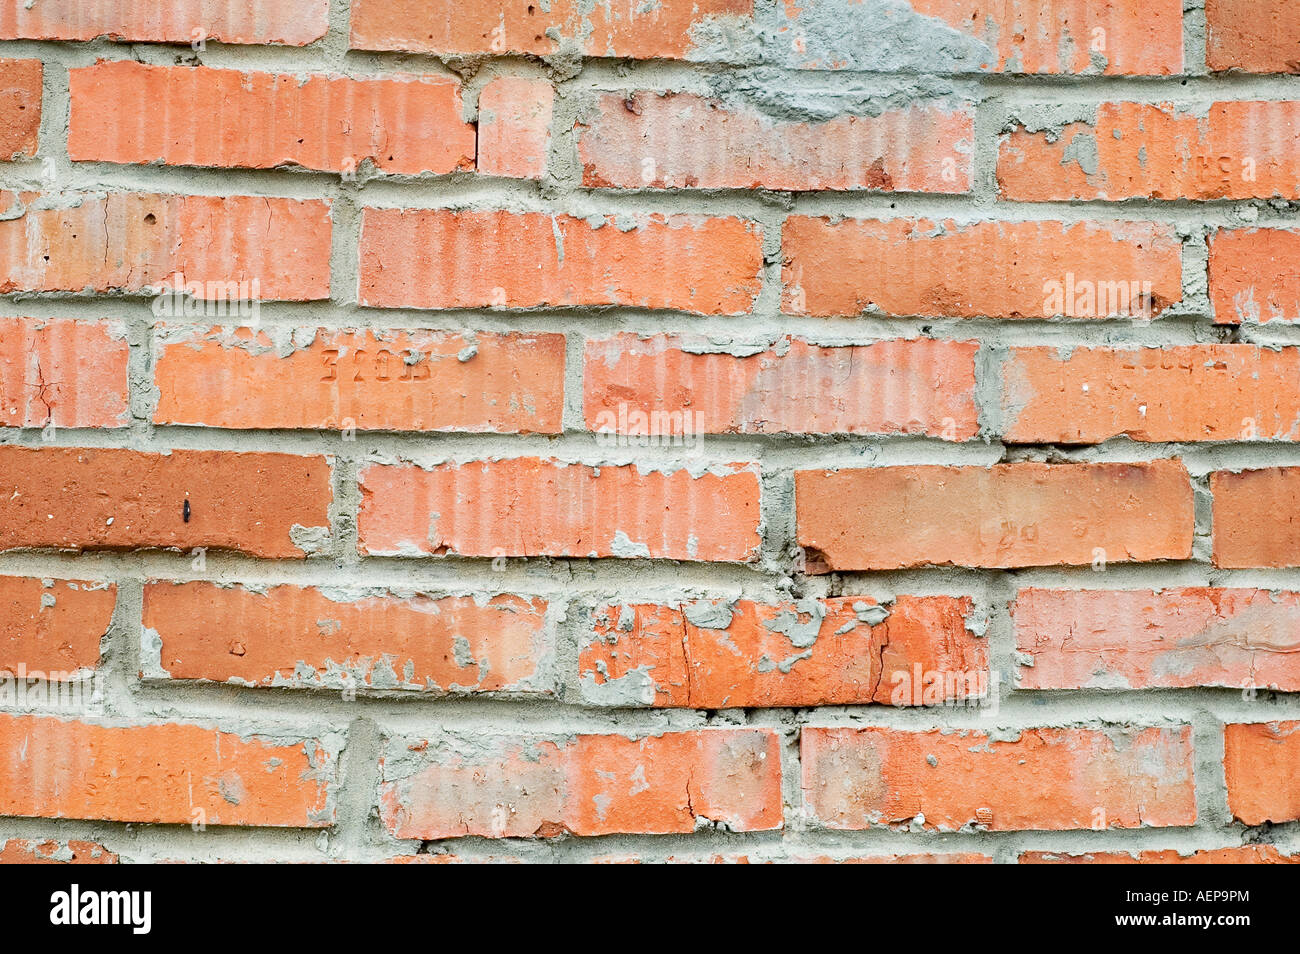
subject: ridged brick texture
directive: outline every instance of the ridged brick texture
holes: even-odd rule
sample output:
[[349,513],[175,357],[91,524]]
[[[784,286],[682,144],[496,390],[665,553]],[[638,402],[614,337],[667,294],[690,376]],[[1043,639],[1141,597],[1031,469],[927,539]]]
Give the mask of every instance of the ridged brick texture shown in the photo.
[[298,862],[433,863],[1291,864],[1300,859],[1300,18],[1296,0],[180,0],[16,0],[0,7],[0,863]]

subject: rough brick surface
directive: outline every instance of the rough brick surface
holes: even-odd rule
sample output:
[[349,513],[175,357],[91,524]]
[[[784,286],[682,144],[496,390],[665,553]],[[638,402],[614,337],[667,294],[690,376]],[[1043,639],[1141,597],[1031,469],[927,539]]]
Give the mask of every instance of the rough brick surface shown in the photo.
[[233,44],[259,44],[270,43],[301,46],[323,38],[327,28],[328,0],[175,0],[163,6],[146,0],[113,0],[109,2],[85,3],[80,0],[42,0],[38,3],[7,4],[0,12],[0,39],[87,40],[105,36],[115,40],[188,44],[205,39]]
[[1300,733],[1300,721],[1263,723],[1228,724],[1224,732],[1224,763],[1229,809],[1234,817],[1249,825],[1257,825],[1267,822],[1287,822],[1300,819]]
[[550,149],[554,93],[549,82],[509,77],[500,77],[490,81],[480,92],[477,147],[478,151],[477,169],[484,174],[525,179],[542,179],[545,173]]
[[1233,472],[1223,471],[1212,474],[1209,483],[1213,501],[1213,563],[1220,567],[1288,567],[1300,565],[1300,468],[1280,467]]
[[119,860],[118,856],[97,843],[80,840],[72,840],[62,843],[50,840],[40,841],[25,839],[11,839],[0,845],[0,864],[116,864]]
[[0,670],[12,674],[40,674],[50,680],[64,681],[76,678],[81,671],[95,668],[99,662],[101,638],[108,632],[116,600],[116,586],[82,581],[0,576],[0,615],[5,621],[5,629],[0,636]]
[[128,366],[128,345],[125,325],[119,321],[76,321],[61,319],[0,318],[0,426],[25,427],[117,428],[129,425]]
[[1220,230],[1209,239],[1209,282],[1215,322],[1227,324],[1300,321],[1300,231],[1278,229]]
[[1239,70],[1255,73],[1300,73],[1300,19],[1293,5],[1284,0],[1205,0],[1207,27],[1206,39],[1208,67],[1212,70]]
[[0,59],[0,161],[21,157],[30,157],[36,153],[41,120],[43,67],[40,60],[24,59]]

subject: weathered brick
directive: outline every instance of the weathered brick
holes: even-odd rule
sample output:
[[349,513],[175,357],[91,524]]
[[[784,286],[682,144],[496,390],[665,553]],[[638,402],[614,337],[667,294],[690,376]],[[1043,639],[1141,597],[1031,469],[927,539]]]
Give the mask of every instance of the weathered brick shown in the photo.
[[[584,700],[593,705],[638,705],[708,709],[880,703],[898,705],[980,697],[988,692],[987,643],[969,630],[975,626],[970,598],[901,596],[885,607],[864,596],[770,604],[706,600],[675,604],[624,604],[601,607],[594,612],[592,636],[578,662]],[[936,674],[952,674],[947,686],[940,678],[929,700],[924,697],[923,678]]]
[[81,840],[58,842],[51,840],[39,841],[28,839],[10,839],[0,845],[0,864],[56,864],[65,863],[88,864],[115,864],[119,862],[118,856],[97,843]]
[[[68,148],[70,159],[122,163],[257,168],[289,166],[352,174],[367,160],[379,171],[396,174],[447,173],[475,166],[475,129],[461,118],[460,81],[440,75],[389,74],[381,78],[354,78],[342,75],[275,73],[181,66],[152,66],[131,61],[106,61],[69,71],[71,106]],[[228,126],[212,119],[235,115],[246,134],[232,137]],[[143,124],[132,120],[145,112],[154,120]]]
[[1291,0],[1205,0],[1207,63],[1212,71],[1238,69],[1255,73],[1300,73],[1300,18]]
[[128,347],[125,325],[119,321],[77,321],[66,319],[0,318],[0,426],[71,428],[118,428],[130,423],[128,388]]
[[1172,728],[1113,726],[1105,728],[1027,728],[1001,737],[974,730],[907,731],[887,728],[803,728],[801,752],[804,809],[816,825],[836,829],[864,829],[882,825],[922,825],[927,829],[949,831],[977,824],[994,831],[1185,826],[1196,822],[1191,728],[1187,726]]
[[[966,224],[909,219],[873,220],[792,216],[783,227],[783,310],[792,315],[835,316],[875,311],[901,316],[1024,318],[1151,317],[1182,298],[1182,244],[1169,226],[1145,223],[981,222]],[[1108,295],[1100,308],[1095,289],[1102,283],[1118,291],[1120,282],[1130,295]],[[1083,282],[1093,287],[1093,295],[1085,295]]]
[[0,718],[0,765],[7,783],[0,791],[0,814],[27,817],[97,819],[122,822],[318,828],[333,825],[335,811],[333,795],[336,755],[324,741],[307,737],[295,742],[235,734],[188,724],[168,723],[108,726],[47,716],[2,714]]
[[1244,845],[1246,846],[1199,850],[1185,854],[1177,850],[1148,850],[1135,853],[1117,852],[1092,852],[1080,854],[1033,851],[1021,853],[1017,861],[1021,864],[1256,864],[1289,864],[1300,863],[1300,855],[1284,853],[1272,845]]
[[180,450],[160,454],[121,449],[35,449],[4,445],[0,450],[0,549],[51,548],[78,550],[153,548],[219,548],[272,558],[301,557],[329,534],[330,466],[326,457],[253,452],[245,453]]
[[688,335],[651,337],[626,332],[606,339],[589,339],[585,349],[584,400],[587,427],[593,431],[659,437],[665,428],[684,435],[722,433],[924,434],[954,441],[971,439],[980,428],[974,395],[977,343],[923,339],[882,341],[865,345],[821,347],[788,335],[756,345]]
[[1300,321],[1300,232],[1277,229],[1231,229],[1217,231],[1209,239],[1209,283],[1215,323],[1229,324]]
[[555,635],[546,618],[546,600],[503,595],[489,597],[408,595],[342,587],[327,588],[280,585],[260,591],[240,585],[154,581],[145,586],[143,624],[152,643],[144,666],[147,675],[155,664],[170,678],[232,681],[255,686],[398,689],[453,693],[508,692],[537,694],[554,692],[550,667]]
[[154,422],[234,428],[284,428],[558,433],[561,429],[565,364],[565,338],[560,334],[474,333],[392,330],[330,330],[323,328],[168,328],[157,333],[155,382],[160,392]]
[[810,571],[895,569],[927,565],[1003,568],[1190,558],[1194,523],[1192,486],[1184,465],[1179,460],[1157,460],[1145,463],[1051,464],[1024,462],[981,467],[913,466],[795,472],[798,544],[808,552]]
[[1017,647],[1021,657],[1018,685],[1028,689],[1133,689],[1214,686],[1300,690],[1300,593],[1258,590],[1192,587],[1158,590],[1058,590],[1031,588],[1018,591],[1013,610]]
[[414,465],[368,465],[358,475],[362,496],[359,520],[360,551],[373,555],[545,556],[576,557],[643,557],[696,561],[747,561],[756,558],[759,545],[759,483],[757,469],[747,463],[712,469],[696,475],[685,469],[643,471],[635,465],[595,466],[535,458],[440,464],[427,469]]
[[115,40],[189,44],[206,39],[231,44],[277,44],[302,46],[324,37],[328,26],[328,0],[172,0],[162,8],[153,0],[117,0],[88,3],[83,0],[42,0],[32,3],[9,3],[0,8],[0,39],[88,40],[106,36]]
[[1228,805],[1233,817],[1249,825],[1259,825],[1268,822],[1283,823],[1300,819],[1300,731],[1300,721],[1232,724],[1224,726],[1224,760]]
[[485,85],[479,96],[477,169],[484,174],[526,179],[541,179],[545,175],[550,147],[550,126],[552,121],[554,93],[549,82],[509,76],[494,78]]
[[463,836],[504,837],[551,837],[567,833],[586,836],[622,833],[659,834],[692,832],[703,819],[723,823],[732,831],[776,830],[782,826],[780,743],[775,733],[762,729],[707,729],[639,738],[584,734],[563,738],[442,735],[428,740],[389,738],[381,762],[380,817],[396,838],[436,839]]
[[709,314],[743,314],[750,310],[760,288],[762,235],[759,225],[737,218],[647,214],[582,218],[540,213],[366,208],[362,218],[360,303],[374,307],[447,308],[509,307],[516,308],[616,305]]
[[78,672],[96,668],[100,657],[100,641],[109,629],[116,601],[116,586],[85,581],[11,576],[0,576],[0,619],[4,619],[4,629],[0,631],[0,672],[58,681],[74,678]]
[[[39,59],[0,59],[0,161],[36,155],[42,109],[43,66]],[[0,23],[5,14],[0,11]]]
[[864,189],[891,192],[965,193],[970,190],[973,174],[974,119],[970,108],[914,106],[886,111],[878,116],[840,116],[821,122],[776,121],[759,112],[686,93],[607,93],[598,98],[597,114],[580,124],[579,157],[583,166],[583,184],[590,187],[641,188],[761,188],[796,191]]
[[1213,499],[1213,563],[1219,567],[1231,568],[1300,566],[1300,467],[1275,467],[1237,472],[1221,471],[1210,475],[1210,488]]
[[1118,436],[1146,442],[1170,442],[1278,440],[1299,440],[1300,396],[1294,385],[1300,378],[1300,350],[1293,348],[1273,349],[1241,344],[1135,348],[1014,348],[1003,368],[1003,437],[1011,443],[1097,444]]

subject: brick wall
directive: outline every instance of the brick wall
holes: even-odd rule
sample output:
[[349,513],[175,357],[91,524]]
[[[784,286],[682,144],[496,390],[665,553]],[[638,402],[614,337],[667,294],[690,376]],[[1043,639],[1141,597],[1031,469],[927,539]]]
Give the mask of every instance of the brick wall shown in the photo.
[[0,8],[0,823],[0,861],[305,860],[1127,862],[1300,861],[1300,126],[1300,9],[1288,0],[683,0],[487,4],[470,0],[186,0],[44,1]]

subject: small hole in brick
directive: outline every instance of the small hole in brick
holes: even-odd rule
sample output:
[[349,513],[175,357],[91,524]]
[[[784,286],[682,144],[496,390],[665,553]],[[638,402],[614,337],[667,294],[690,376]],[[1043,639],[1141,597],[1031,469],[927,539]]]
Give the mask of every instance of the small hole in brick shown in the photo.
[[152,213],[148,213],[144,218],[144,222],[149,225],[152,225],[156,223],[156,216]]

